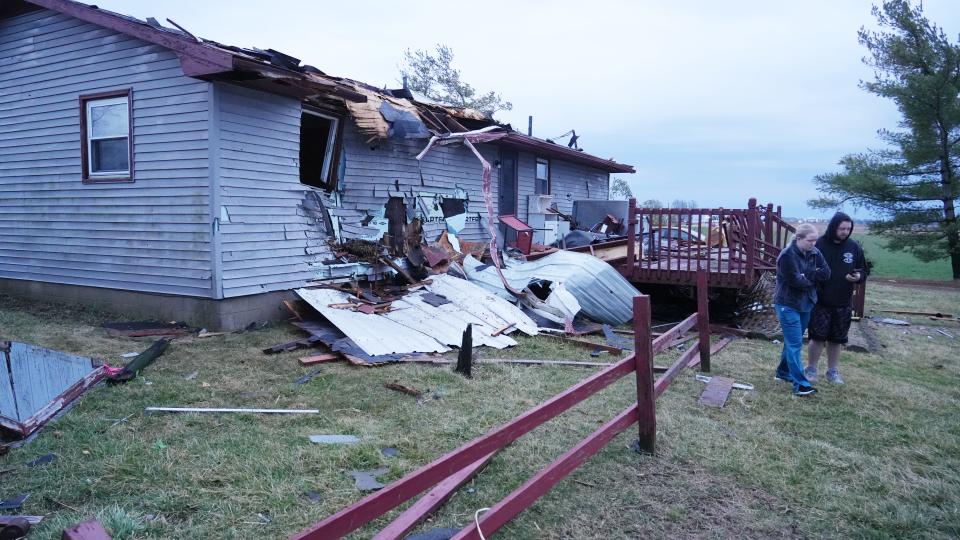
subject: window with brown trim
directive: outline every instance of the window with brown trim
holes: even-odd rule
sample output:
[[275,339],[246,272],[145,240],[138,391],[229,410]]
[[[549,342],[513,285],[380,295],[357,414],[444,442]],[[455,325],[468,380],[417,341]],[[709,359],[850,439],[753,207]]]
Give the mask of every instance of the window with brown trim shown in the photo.
[[115,182],[129,182],[133,180],[132,93],[130,89],[100,93],[80,96],[81,155],[82,159],[82,177],[84,183]]
[[550,162],[548,159],[538,158],[536,160],[535,185],[535,194],[550,194],[551,189],[550,182]]

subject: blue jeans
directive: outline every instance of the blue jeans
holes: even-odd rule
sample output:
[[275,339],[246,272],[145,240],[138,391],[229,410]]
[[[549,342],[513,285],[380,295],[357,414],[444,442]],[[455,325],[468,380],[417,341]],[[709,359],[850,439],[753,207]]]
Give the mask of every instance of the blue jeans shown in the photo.
[[806,378],[801,356],[803,348],[803,335],[807,328],[810,318],[811,311],[804,312],[776,303],[775,310],[783,332],[783,349],[781,355],[781,360],[776,370],[777,376],[793,382],[793,389],[795,393],[800,387],[813,386]]

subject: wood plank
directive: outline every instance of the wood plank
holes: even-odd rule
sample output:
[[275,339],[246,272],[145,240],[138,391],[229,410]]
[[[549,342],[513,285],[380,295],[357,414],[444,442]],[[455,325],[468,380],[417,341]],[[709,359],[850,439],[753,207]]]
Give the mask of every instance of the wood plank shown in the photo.
[[480,530],[487,537],[531,505],[539,498],[607,444],[613,438],[637,422],[638,408],[637,404],[633,404],[613,419],[584,439],[495,505],[479,519],[479,530],[474,523],[469,524],[450,540],[480,540]]
[[371,540],[400,540],[441,506],[461,487],[469,481],[485,467],[497,452],[492,452],[469,466],[451,476],[439,484],[406,510],[392,522],[374,536]]
[[699,402],[707,406],[719,408],[723,407],[730,393],[735,381],[731,378],[718,376],[713,376],[700,397]]
[[[711,345],[710,352],[711,356],[714,355],[734,340],[730,337],[723,337],[716,342]],[[691,358],[689,363],[686,367],[693,368],[700,364],[700,357],[699,352]]]
[[663,393],[672,381],[688,364],[691,358],[698,353],[698,346],[692,345],[679,358],[654,384],[654,397],[657,398]]
[[342,360],[342,356],[338,353],[323,353],[323,354],[304,357],[298,359],[299,364],[303,366],[311,366],[316,364]]
[[588,378],[501,426],[422,467],[386,487],[291,537],[294,540],[324,540],[341,537],[357,529],[488,454],[502,448],[633,371],[635,362],[632,355]]

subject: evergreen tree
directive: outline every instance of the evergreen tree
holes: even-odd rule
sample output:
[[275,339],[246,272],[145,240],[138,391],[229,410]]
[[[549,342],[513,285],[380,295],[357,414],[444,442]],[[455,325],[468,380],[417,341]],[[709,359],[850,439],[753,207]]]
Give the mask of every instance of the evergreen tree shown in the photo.
[[843,172],[818,175],[814,181],[824,196],[809,203],[815,208],[832,208],[846,203],[872,211],[879,219],[870,227],[885,237],[889,248],[910,252],[925,262],[950,257],[953,278],[960,281],[960,240],[956,211],[960,188],[957,172],[960,158],[960,45],[949,40],[943,30],[924,17],[921,7],[912,6],[907,0],[890,0],[872,10],[882,30],[875,33],[861,27],[858,40],[870,51],[864,62],[875,69],[875,79],[860,86],[869,92],[893,100],[902,116],[898,129],[877,132],[887,148],[845,156],[840,162]]

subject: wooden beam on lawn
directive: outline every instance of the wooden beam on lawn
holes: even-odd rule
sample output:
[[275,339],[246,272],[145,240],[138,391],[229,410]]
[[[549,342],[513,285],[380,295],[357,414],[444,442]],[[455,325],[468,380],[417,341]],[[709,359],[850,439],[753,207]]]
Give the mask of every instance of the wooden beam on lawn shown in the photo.
[[558,336],[547,334],[540,334],[540,336],[550,338],[581,347],[593,350],[599,349],[614,354],[620,354],[624,352],[624,350],[620,348],[604,344],[590,342],[590,341],[574,339],[562,336]]
[[[531,505],[539,498],[607,444],[614,437],[624,431],[636,422],[638,417],[638,405],[634,404],[569,450],[506,497],[479,518],[480,529],[484,535],[490,535]],[[476,523],[471,523],[450,539],[452,540],[477,540],[481,538]]]
[[502,448],[633,371],[635,363],[632,355],[595,374],[510,421],[407,475],[401,479],[310,527],[290,537],[294,540],[324,540],[340,538],[359,528],[486,455]]
[[441,506],[461,487],[473,478],[483,468],[490,462],[496,452],[492,452],[443,481],[406,510],[392,522],[374,536],[371,540],[400,540]]

